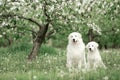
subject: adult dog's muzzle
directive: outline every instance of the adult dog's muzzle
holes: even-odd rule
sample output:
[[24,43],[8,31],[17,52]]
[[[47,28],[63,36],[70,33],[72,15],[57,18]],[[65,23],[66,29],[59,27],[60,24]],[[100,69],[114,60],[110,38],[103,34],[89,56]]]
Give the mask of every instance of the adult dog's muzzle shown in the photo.
[[73,42],[76,42],[75,38],[74,40],[73,38]]

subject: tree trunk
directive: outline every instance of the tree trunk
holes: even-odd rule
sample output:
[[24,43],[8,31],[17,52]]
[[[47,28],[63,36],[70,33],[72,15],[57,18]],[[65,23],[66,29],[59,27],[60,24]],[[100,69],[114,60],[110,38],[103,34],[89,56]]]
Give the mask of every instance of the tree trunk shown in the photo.
[[93,41],[94,36],[93,31],[94,30],[90,28],[88,32],[89,40],[89,41]]
[[39,29],[39,30],[34,41],[33,42],[33,46],[32,50],[28,56],[28,59],[31,60],[35,59],[38,54],[38,52],[45,38],[46,33],[48,29],[49,23],[47,24]]
[[42,43],[35,42],[34,41],[33,46],[31,53],[28,55],[28,59],[32,60],[33,59],[37,56],[38,52],[39,49]]

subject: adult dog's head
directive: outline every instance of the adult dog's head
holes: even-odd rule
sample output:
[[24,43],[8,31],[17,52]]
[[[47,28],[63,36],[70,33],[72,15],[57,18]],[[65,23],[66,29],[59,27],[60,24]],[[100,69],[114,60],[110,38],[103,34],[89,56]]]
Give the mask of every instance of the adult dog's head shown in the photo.
[[82,42],[82,37],[80,33],[77,32],[73,32],[69,34],[68,39],[70,44],[76,44]]
[[96,51],[99,45],[97,45],[99,44],[93,41],[91,42],[89,42],[86,46],[87,50],[91,52],[92,52]]

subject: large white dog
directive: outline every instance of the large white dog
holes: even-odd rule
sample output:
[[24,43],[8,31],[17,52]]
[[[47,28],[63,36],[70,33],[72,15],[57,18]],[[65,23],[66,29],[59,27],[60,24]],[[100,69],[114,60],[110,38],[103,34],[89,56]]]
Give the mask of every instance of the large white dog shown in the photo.
[[77,32],[73,32],[69,34],[68,38],[67,53],[67,64],[66,64],[69,69],[74,68],[76,68],[81,69],[82,67],[82,69],[86,67],[85,51],[85,44],[83,42],[81,34]]
[[102,67],[106,69],[106,67],[103,62],[99,52],[98,49],[98,45],[99,47],[98,43],[97,43],[93,41],[91,42],[90,42],[86,45],[87,51],[88,49],[87,58],[87,63],[88,69],[95,69],[99,67]]

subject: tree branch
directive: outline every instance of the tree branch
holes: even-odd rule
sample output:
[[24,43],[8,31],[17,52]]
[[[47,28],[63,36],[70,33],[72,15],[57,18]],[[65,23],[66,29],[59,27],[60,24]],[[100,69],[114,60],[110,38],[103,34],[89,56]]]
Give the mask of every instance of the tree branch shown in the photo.
[[35,20],[31,18],[25,17],[20,15],[9,13],[8,14],[4,14],[0,15],[0,17],[5,17],[6,18],[11,17],[15,17],[16,16],[21,19],[27,20],[35,24],[39,27],[40,30],[42,26],[43,27],[40,23]]
[[52,30],[47,33],[46,36],[49,40],[50,37],[54,32],[53,28]]
[[48,5],[46,1],[46,0],[45,1],[45,2],[43,6],[44,15],[48,18],[46,20],[49,24],[51,21],[50,17],[47,13],[47,5]]

